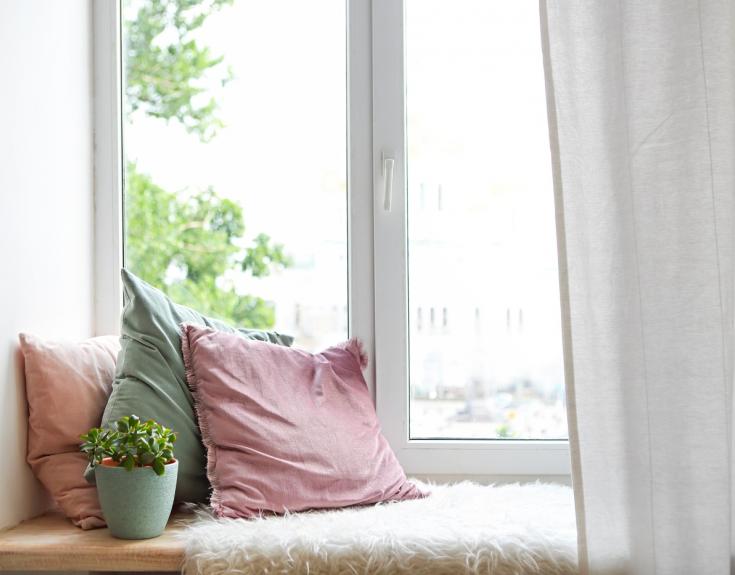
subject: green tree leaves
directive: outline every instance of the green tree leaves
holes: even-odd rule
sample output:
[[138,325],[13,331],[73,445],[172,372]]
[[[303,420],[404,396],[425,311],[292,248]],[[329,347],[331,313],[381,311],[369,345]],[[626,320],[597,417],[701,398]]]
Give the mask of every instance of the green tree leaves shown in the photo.
[[287,267],[291,263],[281,245],[272,243],[266,234],[256,236],[252,246],[240,248],[245,230],[241,208],[234,202],[219,197],[211,188],[186,196],[170,193],[153,183],[150,177],[137,171],[135,165],[130,164],[126,184],[126,259],[131,270],[144,280],[165,290],[174,301],[197,309],[203,314],[218,317],[244,327],[271,328],[275,321],[275,312],[272,304],[259,297],[239,294],[233,285],[227,284],[226,272],[233,269],[249,272],[257,278],[266,275],[274,269]]
[[267,276],[273,267],[289,267],[292,263],[291,258],[285,255],[282,244],[273,244],[269,236],[261,233],[254,238],[253,245],[247,248],[245,256],[242,261],[242,269],[251,273],[253,277],[260,277]]
[[126,100],[129,113],[141,109],[147,115],[168,121],[174,119],[182,124],[188,132],[196,135],[203,141],[210,140],[223,125],[217,114],[218,107],[214,98],[207,96],[207,85],[216,82],[224,84],[232,78],[232,72],[222,67],[223,57],[212,55],[208,47],[199,45],[194,33],[202,26],[209,15],[227,5],[233,0],[146,0],[138,8],[134,18],[127,20],[126,31]]

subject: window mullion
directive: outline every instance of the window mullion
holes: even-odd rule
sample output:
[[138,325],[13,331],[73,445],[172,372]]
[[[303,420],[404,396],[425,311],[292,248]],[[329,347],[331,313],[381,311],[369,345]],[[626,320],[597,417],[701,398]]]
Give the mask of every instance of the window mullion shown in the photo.
[[372,100],[371,3],[365,0],[347,0],[347,134],[348,206],[349,276],[349,337],[358,337],[366,348],[370,359],[365,375],[374,397],[375,392],[374,301],[372,173]]
[[[407,447],[408,389],[408,358],[406,282],[407,258],[406,234],[405,137],[403,0],[373,0],[372,8],[373,106],[373,196],[375,248],[375,314],[377,407],[384,433],[401,459],[401,450]],[[393,161],[392,195],[389,208],[385,197],[389,170],[385,169],[389,160]]]

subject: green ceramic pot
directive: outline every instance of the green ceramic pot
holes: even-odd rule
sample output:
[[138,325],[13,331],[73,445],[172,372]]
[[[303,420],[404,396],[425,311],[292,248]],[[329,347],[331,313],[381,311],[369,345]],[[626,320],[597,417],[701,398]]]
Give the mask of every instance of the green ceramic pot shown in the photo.
[[95,466],[95,478],[100,502],[103,514],[112,535],[124,539],[146,539],[159,536],[163,531],[169,518],[173,504],[178,470],[178,460],[165,465],[164,475],[159,476],[149,467],[134,468],[130,471],[120,467],[101,465]]

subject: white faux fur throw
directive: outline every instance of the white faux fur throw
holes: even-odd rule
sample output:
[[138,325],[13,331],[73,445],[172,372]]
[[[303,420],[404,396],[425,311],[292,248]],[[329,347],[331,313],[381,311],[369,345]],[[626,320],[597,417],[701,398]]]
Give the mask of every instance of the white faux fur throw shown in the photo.
[[548,484],[485,486],[465,482],[453,485],[422,485],[433,492],[427,499],[331,511],[311,512],[251,520],[215,519],[201,515],[184,533],[186,540],[185,575],[251,574],[380,574],[409,573],[414,575],[459,574],[523,575],[530,574],[557,575],[577,574],[576,530],[572,491],[568,487]]

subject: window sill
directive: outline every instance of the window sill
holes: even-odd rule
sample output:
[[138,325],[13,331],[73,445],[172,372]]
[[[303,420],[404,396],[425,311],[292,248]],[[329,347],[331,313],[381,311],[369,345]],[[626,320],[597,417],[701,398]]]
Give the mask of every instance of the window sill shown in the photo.
[[411,440],[393,446],[399,460],[409,475],[440,475],[484,477],[513,476],[526,476],[546,481],[548,477],[569,477],[571,472],[569,445],[567,441],[527,441],[521,440],[471,441],[462,442],[450,441]]
[[0,533],[0,571],[139,571],[178,572],[184,559],[184,541],[178,535],[183,528],[181,521],[183,516],[173,514],[164,533],[155,539],[133,541],[113,538],[107,529],[97,529],[85,531],[76,527],[62,515],[56,512],[50,512],[39,517],[25,521],[15,527]]

